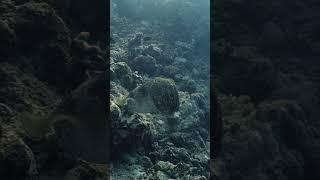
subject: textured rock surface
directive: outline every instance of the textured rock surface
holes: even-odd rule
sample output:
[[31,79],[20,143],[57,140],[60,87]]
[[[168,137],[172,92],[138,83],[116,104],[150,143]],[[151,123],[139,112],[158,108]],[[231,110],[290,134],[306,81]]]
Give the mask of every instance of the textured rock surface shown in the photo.
[[[162,1],[158,4],[164,12],[155,12],[159,9],[155,7],[152,0],[145,4],[142,2],[142,6],[149,4],[151,7],[146,7],[146,11],[153,8],[155,14],[149,17],[144,16],[138,12],[131,12],[130,8],[125,11],[118,9],[111,16],[111,35],[114,40],[111,46],[111,58],[115,63],[111,65],[112,72],[111,85],[112,122],[113,150],[115,157],[113,161],[112,179],[148,179],[152,180],[167,179],[209,179],[209,151],[210,147],[208,127],[209,121],[209,108],[208,81],[209,77],[208,58],[200,54],[193,53],[194,49],[191,38],[180,39],[186,32],[177,33],[179,28],[174,26],[184,26],[178,22],[172,22],[171,18],[176,15],[174,6],[179,7],[173,1],[168,3]],[[128,8],[130,3],[134,8],[135,1],[114,1],[118,8]],[[120,80],[128,75],[136,82],[136,88],[130,89],[130,81]],[[133,18],[124,16],[132,13],[143,21],[137,21]],[[172,11],[167,10],[172,5]],[[159,25],[154,21],[159,19]],[[181,7],[187,4],[181,3]]]
[[[105,27],[104,14],[92,13],[98,9],[105,8],[105,1],[93,2],[84,0],[80,2],[66,1],[37,0],[33,1],[25,0],[2,0],[0,4],[0,81],[0,150],[1,166],[0,179],[12,179],[16,180],[29,179],[61,179],[70,169],[74,168],[75,173],[68,173],[72,179],[81,179],[89,177],[83,169],[90,167],[92,162],[107,163],[108,148],[103,147],[99,144],[106,145],[105,140],[107,136],[106,126],[99,126],[107,124],[106,119],[101,120],[102,116],[106,117],[103,103],[106,99],[105,89],[107,77],[103,76],[106,66],[106,54],[100,49],[106,46],[99,42],[106,42],[105,35],[106,29],[98,27]],[[84,128],[84,123],[95,126],[99,125],[98,130],[93,133]],[[78,159],[84,159],[88,160],[85,167],[76,168]],[[97,171],[87,172],[94,178],[98,179],[98,173],[94,176]],[[78,18],[79,12],[86,18]],[[89,123],[90,118],[94,118],[94,123]],[[94,114],[100,118],[89,117]],[[97,148],[91,150],[88,146]],[[103,25],[99,24],[103,18]]]
[[268,1],[250,2],[246,0],[242,1],[225,1],[220,0],[214,1],[213,12],[214,18],[213,25],[216,31],[213,35],[215,48],[213,54],[216,61],[214,68],[216,84],[222,106],[223,128],[222,150],[220,156],[212,162],[212,171],[215,179],[319,179],[319,173],[315,169],[318,159],[309,160],[318,152],[319,136],[319,113],[313,110],[319,107],[319,70],[318,54],[314,52],[312,47],[317,40],[317,34],[312,30],[319,25],[315,22],[319,15],[318,11],[320,7],[313,1],[296,2],[278,1]]
[[18,135],[10,131],[5,127],[1,125],[0,146],[1,146],[0,157],[1,157],[0,164],[0,176],[10,179],[31,179],[33,175],[37,173],[37,171],[34,156],[31,150],[23,141]]

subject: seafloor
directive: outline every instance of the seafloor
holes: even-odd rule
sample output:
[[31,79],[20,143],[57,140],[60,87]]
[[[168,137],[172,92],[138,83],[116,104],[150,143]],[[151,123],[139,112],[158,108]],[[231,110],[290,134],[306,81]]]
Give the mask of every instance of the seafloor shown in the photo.
[[[209,132],[209,82],[210,74],[209,49],[204,50],[204,53],[196,53],[196,46],[189,37],[184,40],[183,33],[179,32],[180,24],[174,24],[169,28],[168,22],[158,22],[151,20],[145,20],[143,15],[136,19],[119,15],[115,11],[111,16],[111,46],[110,50],[111,64],[111,93],[112,137],[112,150],[113,162],[111,179],[152,179],[156,180],[177,179],[188,179],[192,180],[209,178],[209,154],[210,149]],[[209,36],[208,20],[201,29],[203,35]],[[155,110],[149,108],[153,104],[158,105]],[[209,37],[202,42],[209,44]],[[147,99],[149,93],[153,100]],[[168,118],[170,113],[172,118]],[[134,6],[129,8],[134,9]]]
[[320,49],[319,28],[320,6],[319,1],[313,0],[297,1],[275,0],[268,1],[230,0],[215,0],[211,11],[212,15],[213,55],[215,84],[218,90],[222,110],[223,128],[222,150],[220,156],[213,160],[213,179],[249,180],[253,179],[266,180],[285,180],[320,179],[319,167],[320,163],[320,81]]
[[[105,50],[107,40],[105,34],[107,29],[106,22],[106,1],[84,1],[18,0],[0,0],[0,180],[25,180],[38,179],[43,180],[107,179],[108,169],[106,163],[108,159],[105,134],[106,130],[102,125],[106,123],[105,101],[107,88],[106,83],[107,79],[106,74],[107,62]],[[90,132],[94,128],[96,132]]]
[[[194,47],[191,43],[185,43],[183,38],[177,40],[184,30],[180,30],[170,38],[162,34],[163,28],[144,22],[137,22],[115,17],[112,29],[111,66],[111,99],[113,103],[111,109],[114,124],[112,154],[113,161],[112,172],[114,179],[150,178],[157,179],[181,178],[190,179],[205,179],[211,169],[212,179],[231,180],[283,180],[320,179],[320,113],[320,62],[319,13],[320,5],[317,0],[293,1],[282,0],[262,1],[236,0],[213,0],[212,18],[214,75],[222,111],[223,125],[222,147],[219,156],[212,160],[212,166],[208,167],[208,122],[207,85],[204,81],[208,74],[207,59],[198,56],[200,64],[194,65],[189,53]],[[105,154],[105,147],[99,147],[104,140],[103,125],[105,90],[104,84],[107,80],[104,74],[108,61],[104,52],[106,39],[106,24],[103,1],[73,0],[68,1],[34,0],[0,0],[0,179],[8,180],[57,179],[77,180],[84,179],[106,179],[110,167],[99,164],[109,158]],[[172,118],[162,113],[146,113],[144,108],[139,114],[133,115],[119,106],[129,107],[121,97],[153,79],[157,76],[173,79],[177,91],[179,98],[179,109]],[[154,58],[139,58],[145,62],[129,62],[128,58],[134,51],[129,52],[129,46]],[[179,49],[177,58],[165,58],[167,62],[157,60],[159,54],[171,56],[171,49]],[[143,44],[131,41],[140,35],[143,40]],[[168,124],[168,119],[179,121],[173,124]],[[138,47],[150,44],[152,48]],[[85,120],[91,116],[90,124]],[[92,128],[98,131],[91,132]]]

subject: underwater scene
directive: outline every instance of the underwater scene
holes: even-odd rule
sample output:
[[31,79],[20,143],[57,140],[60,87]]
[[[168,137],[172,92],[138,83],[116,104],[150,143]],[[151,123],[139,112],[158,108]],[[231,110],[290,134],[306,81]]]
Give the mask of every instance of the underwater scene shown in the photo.
[[211,170],[212,179],[223,180],[315,180],[320,179],[320,79],[320,38],[319,33],[320,3],[316,0],[262,0],[258,1],[242,0],[213,0],[211,9],[212,39],[211,43],[213,58],[214,83],[220,104],[223,132],[220,154],[213,159]]
[[73,0],[63,1],[41,0],[0,0],[0,180],[77,180],[108,179],[109,168],[108,164],[110,147],[107,142],[110,141],[110,129],[107,122],[107,73],[107,39],[106,34],[108,27],[106,26],[108,1]]
[[210,0],[112,0],[110,5],[111,10],[110,21],[110,105],[112,136],[111,161],[112,159],[111,179],[127,180],[136,179],[165,180],[169,179],[202,180],[209,179],[210,139],[210,61]]
[[0,180],[109,180],[174,180],[320,180],[320,153],[320,5],[319,0],[212,0],[119,0],[10,0],[0,0]]

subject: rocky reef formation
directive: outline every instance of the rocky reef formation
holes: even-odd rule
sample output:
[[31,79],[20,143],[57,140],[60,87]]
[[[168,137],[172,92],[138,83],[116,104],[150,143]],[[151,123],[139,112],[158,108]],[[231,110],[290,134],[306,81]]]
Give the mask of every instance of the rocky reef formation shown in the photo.
[[[112,142],[113,167],[111,171],[111,179],[152,179],[156,180],[163,179],[209,179],[209,155],[210,151],[209,128],[209,61],[209,52],[197,54],[191,38],[182,39],[178,32],[178,27],[167,28],[170,18],[175,18],[173,10],[168,18],[160,19],[160,14],[149,12],[152,17],[148,17],[138,12],[133,12],[137,1],[113,1],[115,8],[111,16],[111,38],[114,40],[110,47],[111,71],[111,89],[110,98],[111,102]],[[153,7],[154,2],[144,1],[141,6],[147,6],[155,11],[159,10],[159,7]],[[160,1],[158,5],[162,7],[165,3]],[[143,13],[149,8],[142,8]],[[128,14],[135,14],[136,19]],[[163,10],[168,10],[169,4]],[[170,4],[178,8],[177,4]]]
[[[107,78],[105,73],[107,66],[106,54],[102,49],[106,48],[107,41],[105,37],[106,29],[105,1],[93,2],[84,0],[80,1],[20,0],[1,0],[0,5],[0,138],[0,179],[16,180],[35,179],[97,179],[107,177],[108,148],[100,145],[107,146],[108,132],[105,107],[106,101],[106,84]],[[89,123],[92,128],[85,128]],[[95,134],[91,131],[95,128]],[[94,145],[96,149],[90,149]]]
[[230,180],[239,179],[247,180],[252,179],[319,179],[319,173],[315,168],[319,162],[319,135],[319,113],[314,109],[319,109],[320,105],[319,86],[319,57],[318,36],[313,29],[320,25],[316,21],[320,7],[316,1],[261,1],[257,2],[247,1],[218,0],[213,2],[213,19],[212,23],[214,31],[213,36],[213,51],[215,80],[221,106],[223,123],[223,134],[221,154],[212,161],[211,171],[214,179]]
[[145,83],[131,91],[125,101],[126,108],[132,113],[137,112],[141,112],[146,113],[159,111],[163,113],[163,114],[172,115],[179,110],[179,104],[180,106],[178,91],[175,84],[173,80],[159,77],[157,77]]

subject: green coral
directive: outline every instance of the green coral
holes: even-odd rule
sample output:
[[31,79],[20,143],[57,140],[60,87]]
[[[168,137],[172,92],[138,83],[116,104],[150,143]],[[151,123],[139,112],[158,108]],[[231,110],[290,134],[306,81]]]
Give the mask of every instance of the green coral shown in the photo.
[[151,96],[156,107],[162,112],[172,114],[177,111],[179,110],[179,97],[177,89],[175,84],[173,80],[159,77],[157,77],[152,81],[150,83],[149,90],[150,96]]
[[130,112],[137,112],[144,113],[148,112],[150,113],[159,111],[162,113],[169,115],[173,115],[173,113],[179,110],[179,98],[178,91],[175,84],[173,80],[159,77],[156,78],[136,88],[130,92],[128,96],[123,98],[120,104],[127,106]]

